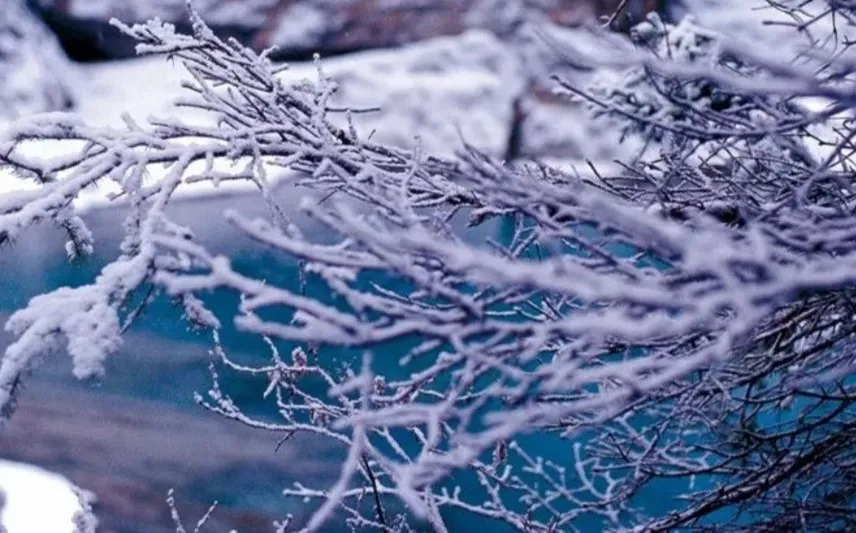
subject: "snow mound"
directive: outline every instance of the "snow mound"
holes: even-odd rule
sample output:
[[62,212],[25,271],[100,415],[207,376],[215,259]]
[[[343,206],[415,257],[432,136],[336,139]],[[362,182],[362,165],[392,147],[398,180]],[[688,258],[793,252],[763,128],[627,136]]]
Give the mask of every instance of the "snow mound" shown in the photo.
[[[496,156],[502,155],[510,133],[514,101],[523,94],[525,77],[520,62],[497,37],[483,30],[471,30],[459,36],[436,38],[393,50],[367,51],[321,61],[324,74],[340,85],[332,104],[355,109],[381,108],[377,111],[353,114],[358,133],[366,137],[374,131],[372,140],[411,149],[418,134],[424,151],[437,155],[450,155],[463,147],[461,139]],[[183,67],[162,57],[147,57],[122,62],[81,66],[79,79],[74,92],[78,102],[76,110],[88,123],[122,127],[121,113],[127,112],[140,123],[150,116],[179,116],[189,119],[189,111],[173,108],[172,101],[186,94],[180,86],[182,80],[190,79]],[[292,63],[280,76],[288,82],[317,81],[317,67],[311,63]],[[344,126],[346,122],[344,112],[331,117]],[[195,123],[205,118],[197,113],[192,118]]]
[[0,119],[7,119],[38,112],[51,111],[67,108],[71,103],[70,93],[65,79],[70,69],[67,58],[54,37],[40,21],[35,17],[17,0],[5,0],[0,11]]
[[[762,0],[683,0],[683,11],[693,14],[702,26],[712,29],[737,40],[737,44],[750,44],[764,53],[778,55],[785,60],[790,59],[793,54],[805,52],[810,36],[822,43],[829,51],[834,48],[834,40],[827,41],[826,36],[834,32],[838,33],[840,38],[853,39],[856,35],[856,27],[835,17],[821,16],[828,7],[827,2],[803,2],[787,1],[776,4]],[[801,15],[797,21],[783,11],[773,6],[779,5],[787,9],[797,8]],[[800,38],[795,38],[796,34],[795,27],[799,24],[807,24],[808,31]]]
[[0,460],[0,532],[5,528],[6,533],[71,533],[75,531],[74,517],[82,509],[72,484],[63,477],[33,466]]
[[[424,151],[436,155],[450,155],[462,148],[464,141],[495,156],[501,156],[505,151],[513,121],[514,103],[524,92],[525,75],[518,59],[491,33],[481,30],[471,30],[459,36],[436,38],[396,50],[368,51],[323,61],[323,70],[341,87],[333,103],[357,109],[381,108],[376,112],[354,114],[354,122],[358,131],[364,138],[373,132],[372,140],[405,148],[412,148],[418,135]],[[314,68],[302,65],[284,73],[288,79],[316,79]]]
[[[485,31],[473,30],[460,36],[430,40],[396,50],[363,52],[321,62],[325,74],[341,86],[333,105],[357,109],[381,107],[379,111],[354,114],[355,125],[361,137],[405,148],[413,148],[419,135],[423,151],[436,155],[451,155],[463,148],[464,141],[497,157],[503,154],[510,135],[514,102],[524,90],[520,63],[495,36]],[[172,106],[175,100],[186,94],[179,84],[190,76],[180,64],[157,56],[114,63],[80,65],[74,76],[73,95],[77,103],[75,112],[91,125],[123,127],[122,114],[126,112],[142,124],[150,117],[176,116],[194,123],[213,123],[213,117]],[[249,187],[242,183],[224,183],[216,190],[208,181],[183,187],[177,196],[194,196],[240,192]],[[80,147],[68,142],[40,140],[26,147],[45,157],[58,157]],[[310,63],[297,63],[281,74],[286,80],[297,83],[306,80],[313,83],[318,79],[316,66]],[[81,209],[104,204],[106,195],[117,190],[109,182],[97,190],[85,190],[75,205]],[[0,194],[32,189],[36,185],[11,176],[8,170],[0,170]],[[335,113],[332,119],[346,126],[346,113]]]

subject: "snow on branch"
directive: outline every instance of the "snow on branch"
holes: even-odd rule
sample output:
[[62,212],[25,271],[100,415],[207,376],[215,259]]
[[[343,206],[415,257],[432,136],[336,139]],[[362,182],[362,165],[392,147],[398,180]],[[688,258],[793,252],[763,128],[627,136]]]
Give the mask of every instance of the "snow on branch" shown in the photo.
[[[611,172],[566,173],[542,166],[501,164],[465,146],[455,160],[376,144],[331,120],[330,97],[337,89],[320,68],[315,83],[284,84],[266,57],[216,36],[192,13],[193,35],[180,35],[160,21],[118,28],[140,41],[139,52],[164,54],[182,62],[193,77],[178,105],[211,114],[213,126],[171,118],[117,130],[92,128],[61,114],[20,121],[2,144],[3,162],[42,187],[0,201],[0,239],[21,238],[27,227],[43,220],[56,220],[90,247],[70,201],[83,189],[104,180],[116,183],[129,210],[120,256],[89,285],[36,297],[6,324],[19,339],[8,348],[0,368],[0,406],[12,407],[21,377],[43,351],[64,342],[81,378],[101,371],[103,359],[116,350],[135,293],[154,287],[182,300],[189,319],[213,329],[215,363],[228,371],[268,376],[264,397],[275,404],[282,420],[272,422],[247,416],[222,388],[212,363],[213,388],[199,403],[224,416],[286,435],[304,431],[339,442],[348,450],[338,483],[327,489],[297,485],[286,493],[320,503],[306,530],[343,517],[353,527],[405,532],[413,516],[444,532],[444,512],[452,508],[502,521],[521,531],[576,531],[587,515],[616,530],[632,523],[656,532],[694,524],[718,510],[786,500],[785,509],[760,520],[774,528],[787,523],[791,505],[813,505],[813,521],[835,512],[807,487],[850,454],[853,388],[841,379],[853,371],[851,290],[856,284],[856,232],[852,177],[851,69],[848,54],[810,56],[815,68],[775,61],[751,50],[726,46],[720,37],[687,20],[672,26],[653,16],[620,45],[621,57],[607,62],[624,70],[581,88],[559,79],[559,92],[582,102],[596,115],[650,141],[649,149]],[[254,278],[195,242],[191,230],[170,222],[164,210],[177,190],[195,182],[244,181],[257,189],[268,216],[252,220],[233,210],[224,214],[248,239],[301,261],[303,274],[322,284],[324,296]],[[268,340],[271,362],[254,367],[235,363],[219,342],[219,321],[197,297],[216,288],[241,295],[234,319],[239,328]],[[681,512],[649,520],[634,498],[652,482],[667,477],[689,480]],[[314,190],[324,198],[303,201],[299,209],[327,228],[322,240],[306,234],[278,202],[273,186],[283,175],[296,190]],[[46,138],[79,142],[79,150],[47,162],[20,150],[23,143]],[[492,220],[508,229],[500,241],[474,242],[470,230]],[[570,440],[558,457],[543,457],[532,435]],[[809,410],[776,425],[757,422],[757,414],[787,411],[793,405]],[[793,97],[812,95],[831,99],[830,110],[809,113]],[[344,347],[356,354],[343,370],[326,358],[325,350]],[[789,482],[809,494],[802,504],[786,497]],[[856,483],[840,481],[843,494],[856,495]],[[293,343],[289,357],[280,355],[279,342]],[[455,486],[466,477],[478,490]],[[395,513],[394,496],[407,506]]]

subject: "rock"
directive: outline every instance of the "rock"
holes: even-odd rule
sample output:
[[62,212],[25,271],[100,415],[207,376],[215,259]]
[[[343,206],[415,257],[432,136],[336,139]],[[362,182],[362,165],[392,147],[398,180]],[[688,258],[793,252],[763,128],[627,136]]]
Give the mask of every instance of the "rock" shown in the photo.
[[[274,45],[280,47],[279,57],[293,59],[308,56],[315,52],[329,55],[365,49],[396,46],[433,37],[458,34],[474,26],[495,18],[502,13],[510,13],[520,0],[195,0],[194,7],[219,34],[234,37],[260,50]],[[70,55],[79,59],[111,59],[128,57],[134,54],[132,43],[107,24],[113,16],[127,22],[138,22],[155,17],[186,27],[185,0],[99,0],[29,0],[59,35]],[[611,13],[622,0],[542,0],[536,4],[555,22],[565,25],[576,25],[586,17]],[[625,11],[636,17],[648,10],[660,7],[667,0],[629,0]]]
[[69,73],[68,61],[62,49],[50,31],[17,0],[5,0],[0,13],[0,119],[8,119],[33,113],[67,109],[72,104],[69,90],[65,79]]

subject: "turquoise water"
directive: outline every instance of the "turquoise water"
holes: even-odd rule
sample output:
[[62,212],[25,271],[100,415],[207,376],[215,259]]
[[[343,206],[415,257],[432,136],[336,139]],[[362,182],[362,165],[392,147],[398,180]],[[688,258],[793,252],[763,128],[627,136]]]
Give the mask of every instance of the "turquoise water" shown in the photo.
[[[157,298],[128,332],[122,349],[108,360],[105,378],[82,382],[72,379],[69,358],[59,355],[53,356],[40,366],[32,379],[57,385],[131,397],[181,408],[201,416],[215,416],[199,408],[193,400],[194,392],[206,393],[211,383],[208,369],[210,338],[207,334],[190,330],[182,319],[180,310],[164,298]],[[116,256],[121,236],[121,214],[111,209],[90,212],[85,218],[96,238],[96,253],[85,261],[71,264],[64,258],[62,233],[47,225],[35,228],[17,243],[0,251],[0,320],[4,321],[10,313],[25,306],[31,297],[61,286],[78,286],[91,282],[105,263]],[[227,208],[237,208],[245,215],[264,215],[254,204],[237,197],[223,197],[182,203],[173,208],[171,215],[175,221],[197,229],[197,239],[214,252],[228,254],[238,270],[283,286],[298,287],[298,270],[295,260],[251,243],[215,214]],[[207,502],[216,498],[222,505],[284,514],[291,509],[279,493],[284,486],[261,469],[223,472],[222,483],[208,479],[197,488],[189,487],[187,493]],[[269,406],[260,398],[267,381],[223,372],[221,377],[225,388],[235,401],[251,413],[269,414]],[[232,357],[243,362],[263,362],[269,354],[267,347],[258,337],[237,331],[228,320],[223,320],[222,342]],[[231,316],[238,303],[237,295],[222,291],[204,297],[208,306],[222,318]],[[331,476],[336,473],[342,456],[323,450],[300,450],[300,456],[308,460],[328,464]],[[403,372],[396,359],[378,354],[377,363],[386,374]],[[307,233],[324,231],[305,219],[299,221]],[[0,351],[13,339],[0,327]],[[338,360],[354,356],[343,350],[324,355]],[[473,524],[461,517],[451,522],[461,527]],[[390,353],[398,353],[394,346],[389,346]],[[245,487],[254,487],[248,494]],[[230,491],[228,487],[243,487]]]
[[[130,330],[123,349],[108,361],[106,378],[82,383],[71,381],[67,358],[55,358],[38,370],[37,379],[67,386],[94,388],[105,393],[124,395],[184,408],[203,416],[212,416],[195,405],[192,398],[194,391],[203,392],[209,389],[208,361],[209,339],[207,335],[189,330],[181,318],[181,312],[165,299],[157,299]],[[121,218],[116,211],[97,211],[85,216],[97,239],[95,256],[74,266],[64,259],[62,234],[50,228],[38,228],[27,238],[0,253],[0,317],[21,307],[34,295],[61,286],[77,286],[91,281],[106,261],[114,257],[121,237]],[[197,230],[197,239],[213,251],[231,256],[237,269],[280,285],[298,287],[298,270],[294,260],[250,243],[230,226],[212,214],[229,207],[238,209],[245,214],[263,214],[241,198],[225,197],[202,201],[184,202],[173,208],[172,218]],[[234,507],[261,507],[274,512],[283,505],[275,479],[268,479],[263,472],[225,472],[222,487],[202,493]],[[226,388],[236,402],[250,412],[264,414],[269,410],[259,395],[266,385],[264,381],[223,373],[222,377]],[[238,360],[259,362],[267,358],[267,348],[257,337],[238,332],[224,319],[223,345]],[[522,438],[547,458],[566,464],[571,455],[572,442],[541,435]],[[665,483],[651,488],[656,497],[643,498],[645,506],[651,512],[664,512],[674,508],[674,496],[684,488],[679,483]],[[237,304],[237,295],[217,291],[206,298],[206,302],[221,318],[230,316]],[[388,354],[379,349],[374,358],[386,375],[409,371],[399,366],[395,346],[387,346]],[[485,526],[484,519],[452,512],[448,518],[453,531]],[[331,474],[337,469],[340,456],[313,454],[312,450],[301,450],[308,460],[328,463]],[[488,227],[468,235],[470,239],[482,240],[489,235],[504,238],[498,227]],[[582,531],[599,531],[604,527],[596,518],[575,523]],[[476,479],[464,475],[454,480],[466,490],[478,490]],[[229,493],[227,489],[236,478],[242,481],[234,486],[254,487],[253,492]],[[325,352],[325,356],[340,359],[355,356],[345,351]],[[324,230],[305,220],[299,220],[307,232]],[[511,529],[492,523],[489,530],[500,533]],[[398,341],[406,345],[415,339]],[[5,339],[0,335],[0,350]]]

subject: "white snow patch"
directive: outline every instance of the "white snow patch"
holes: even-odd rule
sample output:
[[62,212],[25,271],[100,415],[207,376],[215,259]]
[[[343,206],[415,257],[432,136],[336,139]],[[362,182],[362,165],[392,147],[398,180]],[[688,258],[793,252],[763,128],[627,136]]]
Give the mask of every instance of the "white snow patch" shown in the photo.
[[[520,62],[492,34],[475,29],[460,36],[439,38],[391,51],[371,51],[323,61],[324,73],[341,85],[333,104],[358,108],[382,107],[380,112],[355,115],[354,121],[360,135],[379,142],[412,149],[419,135],[424,152],[436,155],[451,155],[462,148],[465,141],[493,155],[501,156],[510,132],[513,102],[524,90]],[[141,124],[151,117],[179,117],[195,123],[213,124],[211,117],[197,111],[174,108],[173,101],[187,94],[179,85],[190,76],[178,62],[168,62],[164,57],[149,57],[120,62],[79,66],[72,78],[74,97],[78,104],[76,111],[90,125],[124,127],[121,116],[125,112]],[[249,191],[251,184],[226,181],[217,188],[207,182],[182,186],[175,197],[200,196]],[[85,191],[74,205],[83,210],[108,203],[107,195],[119,189],[115,184],[104,182],[98,189]],[[76,148],[73,142],[38,141],[25,148],[44,157],[58,157]],[[0,170],[0,194],[34,189],[37,185],[17,178],[8,170]],[[297,63],[281,75],[288,81],[317,80],[316,66],[310,63]],[[338,113],[334,120],[345,126],[344,113]],[[157,168],[149,176],[156,179]]]
[[[367,136],[371,131],[376,130],[373,140],[412,148],[415,136],[420,135],[424,150],[436,155],[450,155],[462,147],[461,135],[468,142],[491,153],[501,154],[509,133],[513,101],[523,92],[524,76],[518,60],[496,37],[486,31],[472,30],[460,36],[436,38],[395,50],[367,51],[321,61],[324,73],[340,85],[333,104],[359,109],[381,107],[379,112],[354,115],[359,132]],[[179,84],[190,77],[178,62],[167,62],[163,57],[150,57],[121,62],[81,66],[75,90],[79,104],[76,111],[90,124],[122,127],[121,114],[127,112],[140,123],[150,116],[180,116],[184,119],[204,120],[205,115],[175,109],[171,102],[186,94]],[[290,82],[317,81],[316,66],[311,63],[294,63],[280,76]],[[344,113],[337,116],[344,126]]]
[[[799,21],[795,21],[782,10],[771,7],[770,3],[763,0],[684,0],[684,9],[695,16],[700,24],[737,40],[737,44],[749,44],[765,53],[774,52],[782,56],[785,60],[790,59],[789,55],[799,52],[805,52],[808,41],[805,37],[798,37],[795,27],[798,23],[812,22],[807,32],[814,38],[823,41],[824,36],[836,30],[841,38],[853,38],[856,34],[856,28],[837,17],[821,16],[828,7],[826,2],[806,2],[795,0],[785,0],[779,4],[784,7],[797,10],[802,13]],[[832,47],[831,42],[826,45]]]
[[0,460],[0,491],[3,495],[0,500],[5,499],[5,504],[0,507],[0,529],[5,528],[8,533],[72,533],[75,529],[73,516],[81,510],[78,498],[71,483],[63,477],[34,466]]
[[25,8],[21,0],[4,0],[0,15],[0,118],[9,119],[28,114],[63,108],[70,96],[66,78],[71,68],[67,59],[57,40],[44,24]]
[[322,36],[331,29],[331,18],[330,13],[317,6],[306,3],[298,3],[288,7],[278,19],[276,27],[269,41],[279,47],[286,48],[305,48],[319,42]]
[[[510,132],[514,102],[525,90],[525,74],[517,56],[492,34],[483,30],[471,30],[459,36],[436,38],[393,50],[368,51],[322,61],[324,73],[340,85],[333,104],[359,109],[381,107],[381,112],[354,115],[354,121],[360,134],[365,138],[375,131],[371,140],[404,148],[414,148],[416,136],[420,138],[424,152],[436,155],[451,155],[462,148],[464,141],[498,157],[503,154]],[[314,65],[302,64],[282,74],[286,80],[317,79]],[[340,123],[345,124],[344,116],[340,115]]]
[[[122,114],[127,113],[142,124],[150,117],[168,117],[177,115],[173,102],[187,92],[180,87],[183,80],[190,80],[190,76],[179,61],[169,61],[162,57],[146,57],[105,63],[79,65],[74,80],[74,96],[77,103],[74,111],[82,116],[89,125],[123,127]],[[183,118],[189,114],[189,110],[182,109],[180,113]]]

